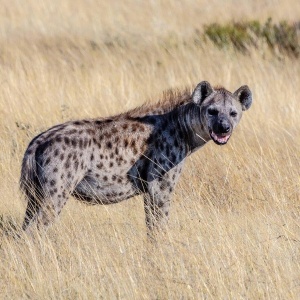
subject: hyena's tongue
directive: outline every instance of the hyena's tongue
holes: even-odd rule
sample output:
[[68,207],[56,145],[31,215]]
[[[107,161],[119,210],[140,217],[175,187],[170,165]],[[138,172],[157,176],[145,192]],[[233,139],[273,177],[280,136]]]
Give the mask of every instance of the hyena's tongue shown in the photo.
[[230,136],[230,134],[225,136],[223,135],[216,134],[213,132],[212,131],[211,135],[214,140],[221,144],[223,144],[227,142]]

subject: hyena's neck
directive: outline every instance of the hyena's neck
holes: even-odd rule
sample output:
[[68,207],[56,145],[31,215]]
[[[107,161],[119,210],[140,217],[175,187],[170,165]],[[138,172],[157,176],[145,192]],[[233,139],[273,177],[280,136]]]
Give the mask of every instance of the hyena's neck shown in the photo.
[[201,120],[200,108],[194,103],[190,103],[183,106],[178,107],[172,114],[172,122],[177,123],[177,127],[181,132],[184,137],[185,141],[188,145],[190,152],[191,153],[195,151],[199,148],[205,145],[210,139],[210,138],[204,130],[204,127]]

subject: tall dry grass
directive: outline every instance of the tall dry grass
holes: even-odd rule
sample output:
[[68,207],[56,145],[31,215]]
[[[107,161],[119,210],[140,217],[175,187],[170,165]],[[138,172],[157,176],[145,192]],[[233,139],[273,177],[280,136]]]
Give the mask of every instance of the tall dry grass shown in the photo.
[[[300,292],[300,248],[299,149],[300,145],[299,96],[300,77],[299,60],[275,57],[264,48],[254,49],[246,56],[230,50],[221,51],[208,44],[193,42],[194,33],[204,24],[217,21],[256,19],[264,21],[270,16],[275,20],[299,21],[299,1],[240,1],[238,5],[233,1],[197,1],[155,1],[99,2],[73,1],[19,1],[3,1],[0,20],[0,141],[1,145],[0,160],[0,299],[266,299],[298,299]],[[111,115],[138,105],[149,99],[156,100],[164,89],[194,85],[204,79],[216,85],[221,84],[232,91],[246,83],[253,90],[254,104],[246,113],[228,145],[220,147],[210,143],[187,160],[184,173],[175,192],[169,226],[165,234],[161,235],[155,247],[146,241],[142,199],[135,198],[113,206],[87,206],[70,199],[59,220],[46,234],[32,240],[19,232],[25,209],[18,187],[21,159],[27,144],[38,133],[52,125],[71,119]],[[15,231],[21,234],[22,239],[13,239]]]

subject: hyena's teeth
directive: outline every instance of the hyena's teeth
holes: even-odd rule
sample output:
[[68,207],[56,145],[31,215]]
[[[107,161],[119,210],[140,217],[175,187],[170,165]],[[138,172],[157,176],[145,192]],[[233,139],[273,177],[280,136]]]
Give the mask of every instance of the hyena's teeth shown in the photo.
[[228,140],[230,136],[231,135],[221,136],[223,135],[218,135],[213,132],[212,131],[211,135],[213,139],[219,143],[226,143]]

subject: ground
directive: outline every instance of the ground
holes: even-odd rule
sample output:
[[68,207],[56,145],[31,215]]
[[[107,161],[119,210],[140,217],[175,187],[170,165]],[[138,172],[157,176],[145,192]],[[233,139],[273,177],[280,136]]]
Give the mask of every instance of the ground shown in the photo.
[[[270,53],[266,47],[250,49],[248,54],[238,53],[231,49],[219,50],[209,43],[194,43],[195,34],[207,23],[256,18],[262,22],[272,15],[274,22],[284,19],[291,23],[299,20],[300,9],[297,1],[263,1],[244,1],[237,7],[234,1],[228,1],[225,8],[222,1],[204,2],[146,2],[130,1],[121,5],[78,1],[56,1],[30,2],[22,7],[19,2],[5,1],[0,20],[0,128],[1,132],[0,175],[1,200],[0,205],[0,298],[59,299],[89,298],[156,299],[297,299],[300,292],[300,271],[299,182],[300,158],[299,88],[300,84],[299,59]],[[47,234],[35,239],[15,239],[10,235],[19,232],[25,210],[25,204],[18,188],[21,160],[28,143],[35,135],[53,125],[69,120],[111,115],[134,107],[149,99],[155,101],[160,97],[162,91],[169,88],[191,86],[203,80],[234,90],[245,83],[253,90],[253,106],[244,116],[227,145],[223,148],[211,143],[190,157],[175,192],[168,231],[160,237],[155,247],[146,241],[142,199],[138,197],[117,205],[105,206],[86,206],[73,200],[68,203],[59,220]]]

